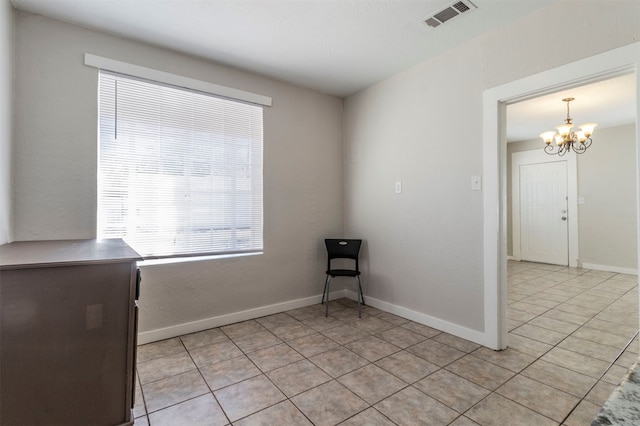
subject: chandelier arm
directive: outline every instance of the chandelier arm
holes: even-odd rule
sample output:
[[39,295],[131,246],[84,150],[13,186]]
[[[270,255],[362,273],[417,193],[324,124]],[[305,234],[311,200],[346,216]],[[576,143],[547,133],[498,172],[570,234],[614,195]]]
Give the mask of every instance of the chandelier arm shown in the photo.
[[585,143],[577,143],[573,144],[572,148],[576,154],[583,154],[590,147],[592,142],[591,138],[587,138],[584,142]]
[[546,153],[550,155],[555,155],[559,153],[554,151],[554,147],[549,144],[544,147],[545,154]]
[[559,156],[563,156],[569,151],[569,147],[567,143],[564,143],[560,148],[559,146],[558,154]]
[[592,142],[591,138],[587,138],[583,143],[576,142],[572,144],[572,148],[575,153],[577,154],[581,154],[585,152],[590,147]]
[[572,148],[575,153],[578,154],[582,154],[587,151],[585,150],[587,149],[583,144],[575,143],[577,144],[572,144]]

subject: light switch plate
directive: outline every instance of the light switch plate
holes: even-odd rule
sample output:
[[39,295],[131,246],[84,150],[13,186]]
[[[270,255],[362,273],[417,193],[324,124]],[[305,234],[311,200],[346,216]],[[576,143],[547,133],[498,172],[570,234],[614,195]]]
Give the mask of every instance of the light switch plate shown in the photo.
[[400,194],[402,191],[402,183],[401,181],[397,181],[396,183],[395,181],[395,192],[396,194]]

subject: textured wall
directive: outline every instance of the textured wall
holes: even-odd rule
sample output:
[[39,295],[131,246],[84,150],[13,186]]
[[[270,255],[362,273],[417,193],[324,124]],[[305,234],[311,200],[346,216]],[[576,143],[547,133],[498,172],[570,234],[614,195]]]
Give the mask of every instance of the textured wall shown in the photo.
[[[96,108],[96,70],[82,66],[82,54],[86,52],[271,96],[275,105],[265,112],[265,254],[261,256],[145,267],[140,331],[149,331],[321,293],[324,258],[321,237],[342,232],[344,221],[346,236],[366,238],[364,250],[365,291],[374,298],[472,330],[483,330],[483,226],[482,191],[470,191],[470,177],[482,172],[482,92],[488,88],[640,40],[640,2],[582,1],[577,9],[572,2],[557,2],[390,78],[347,99],[342,113],[342,100],[182,55],[24,13],[16,14],[16,135],[14,171],[15,191],[15,239],[85,238],[95,236]],[[403,194],[394,194],[393,183],[402,180]],[[569,15],[573,25],[565,25]]]
[[85,52],[273,97],[273,106],[264,111],[264,254],[230,259],[148,266],[143,267],[140,331],[150,331],[320,294],[323,286],[324,249],[322,239],[327,235],[341,235],[343,222],[342,183],[342,100],[184,55],[100,33],[20,11],[16,16],[17,73],[15,179],[15,240],[95,238],[96,208],[96,183],[97,69],[82,65]]
[[[483,200],[481,191],[471,191],[471,176],[482,174],[483,95],[484,90],[640,40],[640,1],[607,2],[582,0],[577,8],[575,2],[557,2],[390,78],[346,99],[345,104],[345,232],[368,238],[367,291],[371,297],[471,330],[484,331],[483,237]],[[393,183],[402,179],[403,193],[395,195]]]
[[580,260],[586,266],[590,265],[609,266],[637,270],[637,215],[636,130],[635,124],[606,129],[601,129],[594,137],[594,143],[586,154],[578,158],[578,196],[585,198],[585,203],[578,206],[579,218],[579,240]]

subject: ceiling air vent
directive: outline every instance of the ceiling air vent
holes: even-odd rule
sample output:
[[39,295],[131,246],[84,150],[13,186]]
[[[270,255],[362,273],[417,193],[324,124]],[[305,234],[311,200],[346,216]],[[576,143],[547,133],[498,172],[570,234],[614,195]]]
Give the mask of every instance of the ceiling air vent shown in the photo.
[[477,8],[471,1],[467,0],[463,0],[461,1],[457,1],[451,4],[442,10],[427,18],[423,21],[431,27],[435,28],[444,23],[457,16],[461,14]]

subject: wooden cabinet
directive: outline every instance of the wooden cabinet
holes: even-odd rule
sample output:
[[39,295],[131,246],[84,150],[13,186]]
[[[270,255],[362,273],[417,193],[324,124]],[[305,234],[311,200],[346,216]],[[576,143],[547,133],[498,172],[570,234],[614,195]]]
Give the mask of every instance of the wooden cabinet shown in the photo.
[[137,262],[141,257],[120,239],[100,240],[46,241],[16,242],[0,246],[0,425],[88,425],[133,425],[131,411],[134,393],[135,356],[137,325]]

